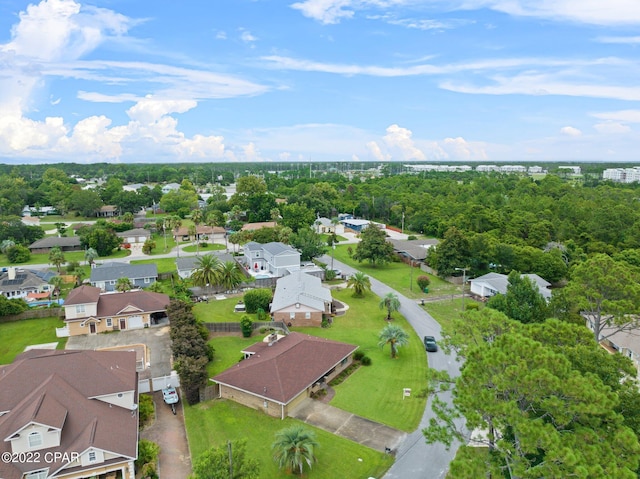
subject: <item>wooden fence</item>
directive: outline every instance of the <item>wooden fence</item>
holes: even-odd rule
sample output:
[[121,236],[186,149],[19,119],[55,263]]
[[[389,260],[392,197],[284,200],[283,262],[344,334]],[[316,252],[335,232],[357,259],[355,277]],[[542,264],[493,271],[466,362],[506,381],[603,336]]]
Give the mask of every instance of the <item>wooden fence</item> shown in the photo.
[[[241,327],[239,322],[220,322],[218,323],[203,323],[211,333],[241,333]],[[279,329],[285,332],[285,334],[289,334],[289,330],[284,322],[256,322],[258,321],[252,323],[253,331],[263,328],[271,329],[269,328]]]
[[28,319],[38,319],[48,317],[59,317],[62,319],[64,316],[63,312],[63,308],[55,307],[53,308],[49,308],[28,310],[16,315],[12,315],[4,316],[0,317],[0,323],[10,322]]

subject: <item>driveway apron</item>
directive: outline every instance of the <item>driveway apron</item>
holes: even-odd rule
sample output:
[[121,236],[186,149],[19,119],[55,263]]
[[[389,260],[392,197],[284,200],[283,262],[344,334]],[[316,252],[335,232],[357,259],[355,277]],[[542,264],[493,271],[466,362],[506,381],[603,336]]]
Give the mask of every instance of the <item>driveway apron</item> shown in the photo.
[[396,449],[401,443],[406,435],[406,433],[376,422],[363,418],[308,397],[289,415],[306,423],[379,451],[383,452]]

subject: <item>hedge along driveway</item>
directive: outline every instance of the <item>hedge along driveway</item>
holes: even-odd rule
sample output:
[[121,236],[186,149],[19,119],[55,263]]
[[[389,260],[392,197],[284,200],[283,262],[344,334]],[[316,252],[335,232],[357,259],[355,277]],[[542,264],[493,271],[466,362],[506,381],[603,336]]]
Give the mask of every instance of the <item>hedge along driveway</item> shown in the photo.
[[[381,349],[378,345],[379,332],[386,326],[386,311],[379,309],[379,298],[371,292],[363,298],[352,298],[352,290],[347,289],[340,291],[332,291],[333,297],[347,304],[349,308],[345,315],[336,317],[331,328],[304,328],[295,330],[309,334],[357,345],[372,361],[372,365],[361,367],[344,382],[335,387],[336,393],[330,405],[407,432],[415,430],[418,426],[426,405],[426,399],[418,394],[426,388],[426,355],[422,341],[404,318],[397,312],[393,313],[393,322],[403,328],[409,336],[409,345],[399,348],[398,359],[391,359],[389,345]],[[410,397],[403,397],[403,388],[411,388],[412,393]]]

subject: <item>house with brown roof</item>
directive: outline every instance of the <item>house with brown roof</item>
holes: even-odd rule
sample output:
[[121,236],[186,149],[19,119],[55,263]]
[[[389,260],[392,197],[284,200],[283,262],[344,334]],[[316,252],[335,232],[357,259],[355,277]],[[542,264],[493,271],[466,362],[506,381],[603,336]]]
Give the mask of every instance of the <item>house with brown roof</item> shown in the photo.
[[173,237],[175,241],[204,241],[209,240],[213,242],[216,238],[224,239],[226,232],[223,227],[199,224],[196,226],[195,235],[190,230],[188,227],[182,227],[178,228],[173,231]]
[[116,205],[105,205],[96,210],[96,216],[99,217],[105,218],[106,217],[114,217],[119,216],[119,211]]
[[56,332],[59,337],[99,333],[118,330],[139,329],[148,327],[166,316],[166,309],[170,301],[169,297],[164,294],[138,290],[134,291],[101,293],[101,289],[93,286],[84,285],[72,290],[67,297],[64,304],[65,316],[65,328],[57,328]]
[[245,359],[210,379],[218,385],[218,397],[232,400],[249,407],[260,410],[271,416],[284,418],[303,400],[322,388],[352,363],[352,354],[359,347],[332,340],[293,332],[284,337],[273,334],[266,337],[264,341],[254,344],[242,351]]
[[15,461],[0,461],[0,477],[4,479],[58,479],[93,478],[134,479],[134,461],[137,457],[138,437],[138,380],[135,351],[101,351],[32,350],[19,355],[13,363],[0,368],[0,453],[2,457],[16,457]]

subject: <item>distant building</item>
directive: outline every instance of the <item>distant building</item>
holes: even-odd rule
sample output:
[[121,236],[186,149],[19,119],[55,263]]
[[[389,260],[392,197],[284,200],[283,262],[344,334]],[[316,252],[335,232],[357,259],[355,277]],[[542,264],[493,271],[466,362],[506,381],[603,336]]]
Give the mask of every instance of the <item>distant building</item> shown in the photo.
[[[508,285],[508,276],[503,274],[495,273],[489,273],[470,280],[470,289],[471,293],[481,298],[488,298],[497,294],[506,294]],[[535,286],[537,286],[538,290],[548,302],[551,298],[551,290],[549,289],[550,283],[539,276],[535,274],[523,274],[522,277],[526,277],[532,280]]]

